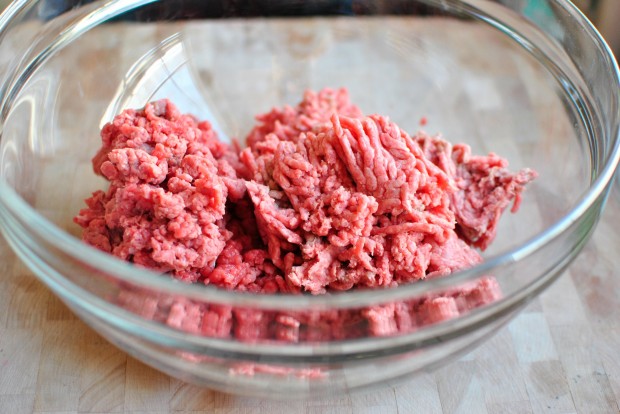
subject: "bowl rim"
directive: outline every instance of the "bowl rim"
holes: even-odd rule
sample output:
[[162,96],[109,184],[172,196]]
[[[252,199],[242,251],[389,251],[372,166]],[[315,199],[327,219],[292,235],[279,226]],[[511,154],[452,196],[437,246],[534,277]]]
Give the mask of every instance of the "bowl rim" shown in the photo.
[[[612,144],[607,161],[587,190],[565,215],[543,230],[517,246],[485,259],[482,263],[470,268],[458,271],[446,276],[386,289],[371,289],[334,292],[327,295],[287,294],[259,294],[226,290],[208,285],[186,284],[144,268],[139,268],[84,243],[36,212],[4,179],[0,177],[0,203],[13,215],[28,224],[33,233],[61,250],[65,254],[78,258],[96,269],[100,269],[120,280],[151,291],[159,291],[188,298],[215,303],[263,308],[282,308],[302,310],[308,308],[323,308],[327,309],[364,306],[400,300],[467,282],[475,279],[497,267],[523,260],[565,232],[593,206],[610,188],[617,167],[620,161],[620,115],[616,114],[616,123],[611,126]],[[593,42],[592,46],[597,48],[600,65],[607,66],[612,82],[620,89],[620,70],[611,50],[594,26],[576,6],[567,0],[551,0],[570,15]],[[10,21],[37,0],[15,0],[0,15],[0,42]],[[134,4],[143,5],[153,0],[137,0]],[[617,93],[612,98],[617,105],[619,98]],[[107,3],[116,3],[124,0],[114,0]],[[0,123],[0,137],[3,128]],[[472,0],[462,0],[467,4]]]

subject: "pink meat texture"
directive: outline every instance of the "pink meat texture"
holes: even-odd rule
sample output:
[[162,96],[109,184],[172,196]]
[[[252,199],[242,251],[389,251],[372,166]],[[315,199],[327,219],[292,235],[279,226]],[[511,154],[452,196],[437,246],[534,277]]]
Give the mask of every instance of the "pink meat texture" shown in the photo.
[[[325,89],[317,93],[309,90],[296,107],[284,106],[257,117],[257,123],[247,137],[245,150],[220,141],[209,123],[181,113],[168,99],[147,104],[142,110],[125,110],[101,130],[102,147],[93,160],[94,171],[111,182],[107,191],[95,191],[74,221],[84,228],[83,241],[120,258],[189,283],[212,284],[222,288],[259,293],[323,293],[361,288],[391,287],[448,274],[482,262],[477,249],[485,249],[494,238],[500,215],[512,203],[515,212],[526,184],[537,176],[531,169],[509,172],[506,160],[494,154],[474,157],[466,144],[453,145],[439,137],[420,132],[412,137],[383,115],[366,115],[350,101],[346,90]],[[500,297],[499,287],[493,278],[485,278],[452,291],[416,300],[355,310],[308,313],[270,313],[142,297],[139,293],[126,292],[117,299],[125,307],[183,330],[221,338],[231,336],[244,340],[273,339],[288,341],[339,339],[368,335],[389,335],[451,318]]]

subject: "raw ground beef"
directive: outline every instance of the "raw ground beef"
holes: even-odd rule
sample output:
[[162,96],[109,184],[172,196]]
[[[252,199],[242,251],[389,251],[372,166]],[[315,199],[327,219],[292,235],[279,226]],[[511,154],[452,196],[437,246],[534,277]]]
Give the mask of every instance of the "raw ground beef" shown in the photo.
[[[148,104],[141,110],[125,110],[102,129],[102,147],[93,160],[94,171],[110,181],[109,190],[95,192],[74,220],[84,228],[83,241],[118,257],[185,282],[211,284],[228,289],[261,293],[322,293],[363,288],[390,287],[447,274],[477,264],[482,260],[475,248],[485,249],[494,238],[499,217],[511,202],[516,212],[524,186],[537,175],[529,168],[511,174],[504,159],[496,155],[472,156],[467,144],[452,145],[440,137],[419,133],[412,137],[383,115],[366,115],[350,102],[347,91],[326,89],[316,93],[308,90],[298,106],[278,108],[257,117],[257,123],[246,139],[247,147],[242,150],[219,141],[210,124],[181,113],[166,99]],[[493,278],[485,278],[452,291],[409,301],[356,310],[304,313],[263,312],[145,297],[127,290],[117,300],[129,309],[182,330],[212,336],[254,340],[308,341],[394,334],[453,317],[500,297],[499,288]]]

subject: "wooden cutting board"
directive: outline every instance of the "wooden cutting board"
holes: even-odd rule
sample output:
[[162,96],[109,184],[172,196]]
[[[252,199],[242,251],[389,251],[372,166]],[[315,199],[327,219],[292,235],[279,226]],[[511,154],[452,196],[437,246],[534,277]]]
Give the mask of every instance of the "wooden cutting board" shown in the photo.
[[16,259],[4,240],[0,238],[0,413],[175,413],[179,412],[230,413],[589,413],[619,413],[620,398],[620,234],[617,229],[620,218],[620,191],[611,196],[596,233],[577,260],[561,278],[492,339],[470,354],[433,373],[421,375],[397,386],[387,386],[365,394],[344,395],[339,399],[279,402],[232,396],[186,384],[160,373],[128,356],[108,343],[79,320]]
[[[617,186],[593,238],[571,268],[551,287],[493,338],[471,353],[435,372],[424,374],[398,385],[386,386],[371,392],[344,395],[340,398],[290,402],[279,402],[232,396],[188,385],[149,368],[109,344],[79,320],[35,278],[12,253],[4,240],[0,239],[0,413],[141,413],[203,412],[208,413],[552,413],[620,413],[620,231],[620,193]],[[93,43],[114,45],[114,33],[103,31],[90,37]],[[95,71],[96,50],[80,63]],[[480,111],[489,110],[485,105],[494,105],[492,99],[474,101]],[[141,36],[152,36],[163,29],[153,27],[143,30]],[[474,92],[483,93],[486,87],[484,82],[475,85]],[[505,71],[514,70],[514,62],[507,61]],[[81,62],[75,56],[73,61],[67,60],[67,67]],[[36,200],[46,206],[59,200]],[[119,59],[131,59],[132,54],[121,53]],[[88,88],[103,88],[107,86],[92,84]],[[309,75],[300,68],[300,77]],[[69,204],[67,208],[70,213],[75,206]],[[523,71],[517,76],[528,76]]]

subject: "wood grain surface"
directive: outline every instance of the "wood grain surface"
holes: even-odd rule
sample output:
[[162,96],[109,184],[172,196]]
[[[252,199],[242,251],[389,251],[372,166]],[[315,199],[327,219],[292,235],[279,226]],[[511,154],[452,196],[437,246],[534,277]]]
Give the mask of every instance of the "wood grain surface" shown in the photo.
[[620,219],[620,195],[617,190],[611,196],[597,231],[581,255],[562,277],[493,338],[471,353],[433,373],[423,374],[397,386],[387,386],[368,393],[345,395],[340,399],[279,402],[232,396],[188,385],[158,372],[128,356],[104,340],[78,319],[16,259],[4,240],[0,239],[0,413],[239,413],[559,413],[618,413],[620,398],[620,284],[618,252],[620,248],[620,236],[617,223]]
[[[232,396],[188,385],[151,369],[115,348],[74,316],[14,255],[4,240],[0,238],[0,413],[296,413],[619,413],[620,409],[620,228],[620,186],[616,186],[596,232],[584,251],[560,279],[490,340],[468,355],[432,373],[423,374],[397,385],[384,386],[371,392],[357,393],[333,399],[281,402]],[[127,45],[118,56],[116,39],[108,32],[104,36],[91,41],[109,45],[106,50],[94,51],[80,62],[65,55],[62,60],[67,67],[80,64],[96,71],[96,53],[132,62],[137,52]],[[70,231],[78,232],[69,225],[71,216],[84,192],[92,188],[92,182],[80,183],[73,199],[36,200],[39,206],[66,212],[63,217],[49,216]],[[469,110],[485,113],[497,98],[483,79],[469,89],[477,96],[486,92],[486,100],[477,99]],[[115,91],[104,80],[99,84],[81,84],[82,93],[99,94],[101,107],[105,109],[106,95]],[[145,28],[141,35],[165,37],[176,28]],[[517,69],[522,77],[527,70],[509,61],[504,69],[508,80]],[[300,92],[290,88],[263,99],[277,99]],[[92,148],[81,149],[86,170]],[[40,185],[48,185],[54,178],[52,165],[47,171],[49,178]],[[307,69],[299,66],[297,76],[313,76]],[[427,114],[441,126],[441,112]],[[238,125],[225,125],[227,130],[244,129]],[[249,92],[260,98],[262,91],[257,89]],[[444,31],[443,35],[457,38],[458,34]],[[535,87],[528,91],[530,98],[538,92]],[[313,49],[322,45],[310,42]]]

